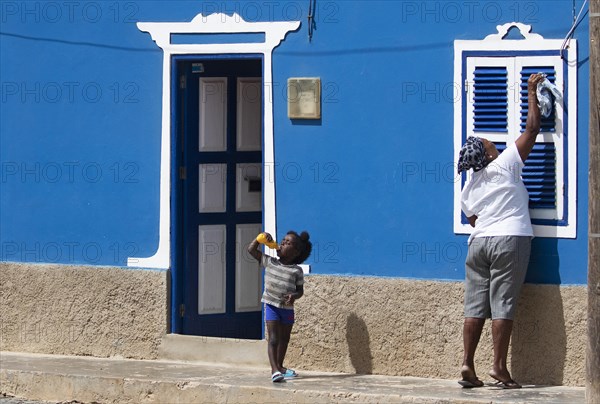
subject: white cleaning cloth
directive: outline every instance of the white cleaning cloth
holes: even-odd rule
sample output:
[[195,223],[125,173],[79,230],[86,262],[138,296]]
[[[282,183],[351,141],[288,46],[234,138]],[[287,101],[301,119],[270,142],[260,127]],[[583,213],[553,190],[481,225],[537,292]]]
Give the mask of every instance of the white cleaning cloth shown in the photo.
[[553,105],[554,101],[558,102],[562,99],[562,95],[556,86],[549,81],[545,76],[544,80],[537,85],[537,94],[538,104],[540,109],[540,113],[546,118],[550,116],[553,109]]

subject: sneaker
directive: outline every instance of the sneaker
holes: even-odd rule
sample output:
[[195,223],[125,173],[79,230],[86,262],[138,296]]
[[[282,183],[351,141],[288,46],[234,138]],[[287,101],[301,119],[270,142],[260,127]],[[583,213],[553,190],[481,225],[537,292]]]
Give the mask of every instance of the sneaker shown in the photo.
[[278,372],[273,373],[271,377],[272,382],[280,382],[284,380],[284,376],[281,372],[277,371]]

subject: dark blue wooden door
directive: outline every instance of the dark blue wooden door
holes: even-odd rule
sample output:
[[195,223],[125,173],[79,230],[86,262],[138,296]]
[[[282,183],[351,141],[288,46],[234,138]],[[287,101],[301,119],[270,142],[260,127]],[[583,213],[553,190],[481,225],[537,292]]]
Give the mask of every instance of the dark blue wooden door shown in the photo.
[[231,338],[260,339],[262,334],[260,296],[262,289],[262,275],[256,263],[246,252],[246,246],[262,228],[262,60],[257,58],[235,59],[231,58],[211,59],[179,59],[175,64],[179,84],[176,92],[177,158],[180,162],[178,203],[179,209],[178,227],[179,233],[177,282],[181,298],[181,332],[185,334]]

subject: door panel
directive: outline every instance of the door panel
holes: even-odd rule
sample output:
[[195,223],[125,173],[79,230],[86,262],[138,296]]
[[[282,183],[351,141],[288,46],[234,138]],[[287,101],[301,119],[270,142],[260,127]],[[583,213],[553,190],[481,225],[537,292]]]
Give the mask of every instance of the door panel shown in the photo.
[[226,151],[227,147],[227,77],[218,77],[216,78],[200,78],[199,83],[199,95],[200,99],[199,106],[199,152],[214,151]]
[[260,78],[238,78],[237,87],[237,134],[236,138],[237,142],[237,150],[242,151],[255,151],[261,149],[262,133],[262,82]]
[[262,208],[262,195],[261,188],[262,182],[261,170],[262,168],[260,163],[242,163],[236,165],[237,176],[236,183],[236,212],[260,212]]
[[224,249],[226,238],[226,226],[222,225],[198,226],[198,314],[205,314],[226,313],[226,271],[224,255]]
[[235,308],[236,312],[248,312],[261,310],[262,275],[261,271],[257,270],[258,264],[255,259],[248,254],[246,248],[248,241],[254,239],[261,230],[261,224],[241,224],[236,226],[236,301]]
[[[246,253],[246,246],[262,229],[262,60],[257,58],[245,59],[195,59],[182,57],[176,64],[178,82],[176,111],[177,121],[177,163],[182,166],[177,205],[180,234],[177,249],[178,277],[175,281],[181,296],[181,317],[181,330],[182,334],[237,338],[262,338],[262,322],[260,298],[262,291],[262,273],[255,260]],[[192,63],[203,63],[203,69],[192,70]]]
[[199,164],[199,181],[198,185],[199,197],[199,213],[207,213],[226,212],[226,188],[227,164]]

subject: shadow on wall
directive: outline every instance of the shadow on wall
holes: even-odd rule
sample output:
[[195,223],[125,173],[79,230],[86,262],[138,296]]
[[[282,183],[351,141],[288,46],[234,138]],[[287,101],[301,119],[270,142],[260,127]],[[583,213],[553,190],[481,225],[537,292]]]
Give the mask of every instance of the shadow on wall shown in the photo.
[[365,322],[354,313],[350,313],[347,318],[346,331],[346,338],[348,345],[349,354],[351,363],[355,370],[356,374],[372,374],[373,367],[372,364],[372,356],[370,346],[370,340],[368,330]]
[[[514,325],[511,354],[511,373],[516,380],[526,383],[561,385],[563,381],[567,347],[567,341],[563,303],[559,284],[539,285],[530,288],[526,283],[522,290]],[[559,259],[557,251],[557,239],[534,239],[530,264],[530,269],[542,266],[546,274],[545,278],[560,282],[559,267]],[[530,277],[528,272],[528,282]]]

